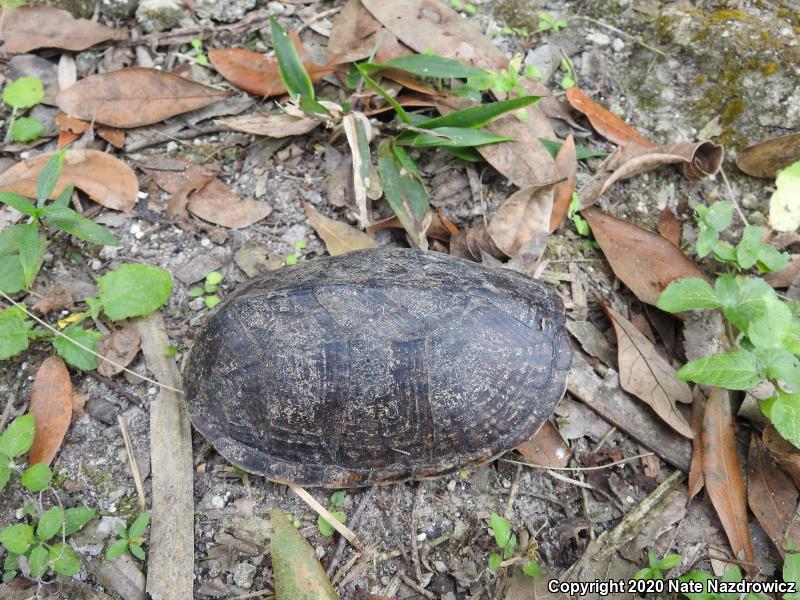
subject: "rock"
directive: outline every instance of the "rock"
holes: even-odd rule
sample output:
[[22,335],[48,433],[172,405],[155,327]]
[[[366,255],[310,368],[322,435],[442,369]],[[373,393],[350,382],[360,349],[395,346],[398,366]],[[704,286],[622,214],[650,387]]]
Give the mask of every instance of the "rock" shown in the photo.
[[612,45],[612,49],[616,52],[620,52],[624,49],[625,45],[624,41],[620,38],[618,37],[613,40]]
[[547,84],[560,62],[560,56],[557,49],[549,44],[542,44],[528,51],[524,60],[524,65],[530,65],[538,68],[541,75],[541,81]]
[[139,4],[139,0],[101,0],[100,5],[100,12],[108,17],[116,19],[123,19],[133,16]]
[[99,421],[106,424],[111,425],[117,423],[117,406],[109,401],[102,398],[90,398],[87,402],[86,409],[90,416]]
[[253,585],[254,580],[257,570],[255,566],[249,563],[238,563],[235,568],[233,576],[235,585],[243,589],[250,589]]
[[157,32],[166,30],[178,26],[183,15],[182,10],[181,3],[176,0],[141,0],[136,11],[136,18],[142,28],[146,32]]
[[611,38],[607,34],[600,32],[591,32],[585,36],[587,40],[602,48],[609,46],[611,43]]
[[188,285],[204,279],[208,273],[218,270],[224,262],[220,256],[210,253],[203,253],[190,260],[186,263],[180,266],[174,273],[175,277],[183,283]]
[[194,6],[197,15],[202,18],[212,19],[216,21],[231,23],[239,20],[249,11],[256,7],[256,0],[197,0]]

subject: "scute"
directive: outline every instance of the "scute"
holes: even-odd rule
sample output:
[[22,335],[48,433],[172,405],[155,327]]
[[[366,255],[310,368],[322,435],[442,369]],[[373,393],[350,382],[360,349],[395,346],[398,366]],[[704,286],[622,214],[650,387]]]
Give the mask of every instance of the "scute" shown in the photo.
[[571,358],[561,300],[553,290],[529,278],[436,253],[384,248],[314,260],[252,281],[220,305],[195,340],[183,377],[190,416],[195,427],[232,463],[273,480],[308,486],[340,487],[369,485],[431,476],[489,460],[530,438],[550,415],[563,394]]

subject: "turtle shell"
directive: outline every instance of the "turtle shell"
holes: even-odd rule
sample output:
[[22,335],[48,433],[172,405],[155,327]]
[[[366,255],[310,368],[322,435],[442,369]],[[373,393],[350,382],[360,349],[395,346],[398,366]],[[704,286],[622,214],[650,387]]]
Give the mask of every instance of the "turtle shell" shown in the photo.
[[402,249],[374,249],[314,260],[257,278],[226,299],[210,317],[193,345],[183,376],[191,422],[226,459],[245,470],[278,481],[307,486],[350,487],[430,477],[489,460],[529,439],[552,413],[564,390],[571,357],[561,299],[553,290],[535,280],[507,270],[489,268],[443,254]]

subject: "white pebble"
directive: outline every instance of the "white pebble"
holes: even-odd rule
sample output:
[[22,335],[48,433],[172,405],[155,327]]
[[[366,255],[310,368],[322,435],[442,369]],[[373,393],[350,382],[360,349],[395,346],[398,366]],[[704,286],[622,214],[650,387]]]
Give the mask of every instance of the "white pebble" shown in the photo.
[[620,52],[625,47],[625,43],[624,42],[621,38],[618,37],[613,40],[612,45],[612,49],[616,52]]
[[202,238],[200,242],[201,246],[205,248],[207,248],[211,246],[211,240],[208,238]]
[[218,496],[213,496],[211,500],[211,503],[213,507],[219,509],[224,508],[225,504],[225,503],[222,497]]
[[102,266],[102,262],[98,259],[93,259],[90,263],[90,268],[95,271],[98,271]]
[[148,388],[148,395],[152,395],[150,396],[156,395],[157,391],[157,388],[154,386],[152,386]]

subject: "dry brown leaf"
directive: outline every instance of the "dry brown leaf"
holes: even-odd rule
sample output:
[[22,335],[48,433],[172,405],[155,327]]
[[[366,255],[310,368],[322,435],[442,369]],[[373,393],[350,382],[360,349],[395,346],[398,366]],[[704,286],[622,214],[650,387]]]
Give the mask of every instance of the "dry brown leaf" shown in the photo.
[[793,541],[796,547],[800,546],[800,539],[787,540],[783,537],[793,520],[798,502],[798,491],[790,479],[775,463],[769,451],[754,431],[751,435],[748,463],[748,480],[747,493],[750,508],[780,553],[783,558]]
[[703,272],[681,250],[665,239],[634,224],[614,217],[595,207],[591,207],[580,211],[588,222],[597,241],[616,275],[641,301],[654,305],[666,286],[674,280],[690,277],[705,278]]
[[540,244],[543,251],[549,231],[550,219],[553,206],[554,189],[557,182],[551,182],[541,185],[532,185],[517,191],[504,201],[488,225],[487,232],[498,248],[509,257],[515,256],[520,249],[533,240]]
[[329,254],[334,256],[356,250],[379,247],[377,243],[367,234],[345,223],[327,217],[318,212],[310,203],[304,203],[304,207],[309,223],[323,241]]
[[116,375],[131,363],[138,353],[140,348],[141,338],[135,327],[126,326],[106,336],[97,343],[96,351],[108,360],[113,361],[116,365],[106,361],[101,361],[97,369],[99,374],[109,377]]
[[659,234],[664,238],[668,240],[677,247],[680,247],[680,241],[681,227],[680,223],[672,212],[667,206],[663,210],[657,226]]
[[178,220],[179,225],[183,230],[188,231],[193,228],[189,219],[188,210],[189,195],[205,186],[214,177],[199,168],[197,169],[189,169],[186,174],[188,178],[182,182],[174,192],[172,192],[165,211],[167,217]]
[[267,203],[251,200],[243,200],[238,195],[216,178],[209,178],[205,183],[189,194],[186,206],[188,211],[206,221],[230,228],[239,229],[247,227],[259,221],[269,215],[272,211],[272,207]]
[[[459,229],[444,213],[440,207],[432,216],[431,224],[426,231],[426,236],[430,238],[444,242],[450,241],[452,237],[459,233]],[[404,227],[397,216],[392,216],[370,225],[366,230],[369,235],[373,235],[374,233],[383,229],[403,229]]]
[[91,127],[91,123],[66,114],[61,112],[56,116],[55,121],[59,126],[62,131],[67,131],[74,134],[82,134]]
[[231,94],[225,91],[209,87],[174,74],[156,69],[133,67],[90,76],[59,92],[56,98],[57,105],[63,112],[84,120],[119,128],[131,128],[160,122],[169,117],[202,108]]
[[299,118],[286,114],[253,113],[253,114],[214,121],[219,125],[234,131],[276,138],[306,134],[320,125],[321,121],[313,119]]
[[605,310],[614,327],[618,344],[618,357],[620,385],[624,390],[634,395],[652,407],[656,414],[674,430],[687,438],[691,439],[695,436],[691,427],[677,407],[677,402],[688,404],[692,402],[692,393],[687,383],[676,378],[674,368],[657,352],[653,343],[649,340],[628,320],[606,306]]
[[184,160],[164,156],[147,161],[142,161],[135,163],[143,172],[150,176],[159,188],[171,195],[176,194],[187,182],[200,176],[214,177],[219,173],[219,166],[213,163],[200,165]]
[[49,287],[44,295],[33,305],[32,309],[42,314],[46,314],[53,311],[73,307],[73,297],[69,290],[59,285],[54,285]]
[[56,48],[74,51],[80,51],[103,41],[127,38],[128,31],[109,28],[97,22],[84,19],[76,19],[68,11],[46,6],[36,6],[34,7],[21,7],[14,10],[5,9],[2,30],[0,37],[0,50],[7,53],[19,54],[40,48]]
[[800,488],[800,450],[784,439],[771,424],[764,429],[762,437],[764,444],[769,450],[782,467],[790,476],[796,485]]
[[59,450],[72,419],[73,395],[72,385],[67,368],[63,360],[57,356],[51,356],[44,361],[38,370],[33,384],[29,412],[35,417],[36,431],[33,443],[28,454],[30,464],[42,462],[49,465]]
[[573,137],[571,133],[563,143],[555,159],[555,169],[558,176],[566,178],[566,180],[558,184],[554,191],[553,203],[548,232],[553,233],[567,217],[576,183],[577,167],[576,151]]
[[566,90],[566,96],[572,107],[586,116],[596,131],[605,138],[621,146],[632,143],[647,147],[656,145],[631,126],[625,123],[618,117],[605,108],[596,103],[581,90],[577,87],[572,87]]
[[800,259],[794,259],[785,267],[775,272],[769,273],[764,276],[765,281],[775,288],[787,288],[792,285],[792,284],[800,274]]
[[693,401],[690,414],[690,422],[694,437],[692,441],[692,454],[688,480],[688,493],[686,503],[687,505],[700,491],[704,487],[702,431],[706,402],[705,396],[696,385],[693,391]]
[[800,159],[800,132],[796,132],[772,138],[750,146],[737,154],[736,163],[740,170],[747,174],[755,177],[774,178],[778,170],[790,165]]
[[515,448],[529,462],[546,467],[559,468],[565,467],[570,460],[571,450],[564,441],[557,428],[548,419],[542,426],[529,440]]
[[745,484],[736,448],[735,432],[728,391],[715,387],[709,396],[703,421],[703,468],[706,490],[725,531],[735,557],[739,560],[755,561],[749,533]]
[[[260,53],[240,48],[228,48],[208,51],[208,58],[216,70],[230,83],[243,90],[258,96],[269,97],[286,94],[287,91],[280,77],[277,61]],[[303,59],[304,66],[313,82],[317,82],[326,75],[334,71],[336,67],[319,65]],[[295,40],[296,47],[299,40]]]
[[[67,152],[57,184],[51,198],[55,197],[70,183],[82,190],[93,200],[104,207],[122,211],[129,211],[136,203],[139,190],[138,180],[132,170],[122,161],[101,151],[72,149]],[[32,199],[36,194],[36,181],[41,170],[52,155],[47,153],[22,161],[0,174],[0,190],[16,192]]]
[[365,9],[360,0],[348,0],[334,19],[330,36],[327,47],[327,64],[342,64],[361,60],[368,57],[374,50],[377,43],[380,43],[375,53],[375,62],[384,62],[396,56],[410,54],[410,50],[399,42],[395,36],[382,28],[381,24]]
[[95,127],[97,134],[102,138],[110,143],[115,147],[119,149],[123,148],[125,144],[126,132],[122,129],[97,124]]

